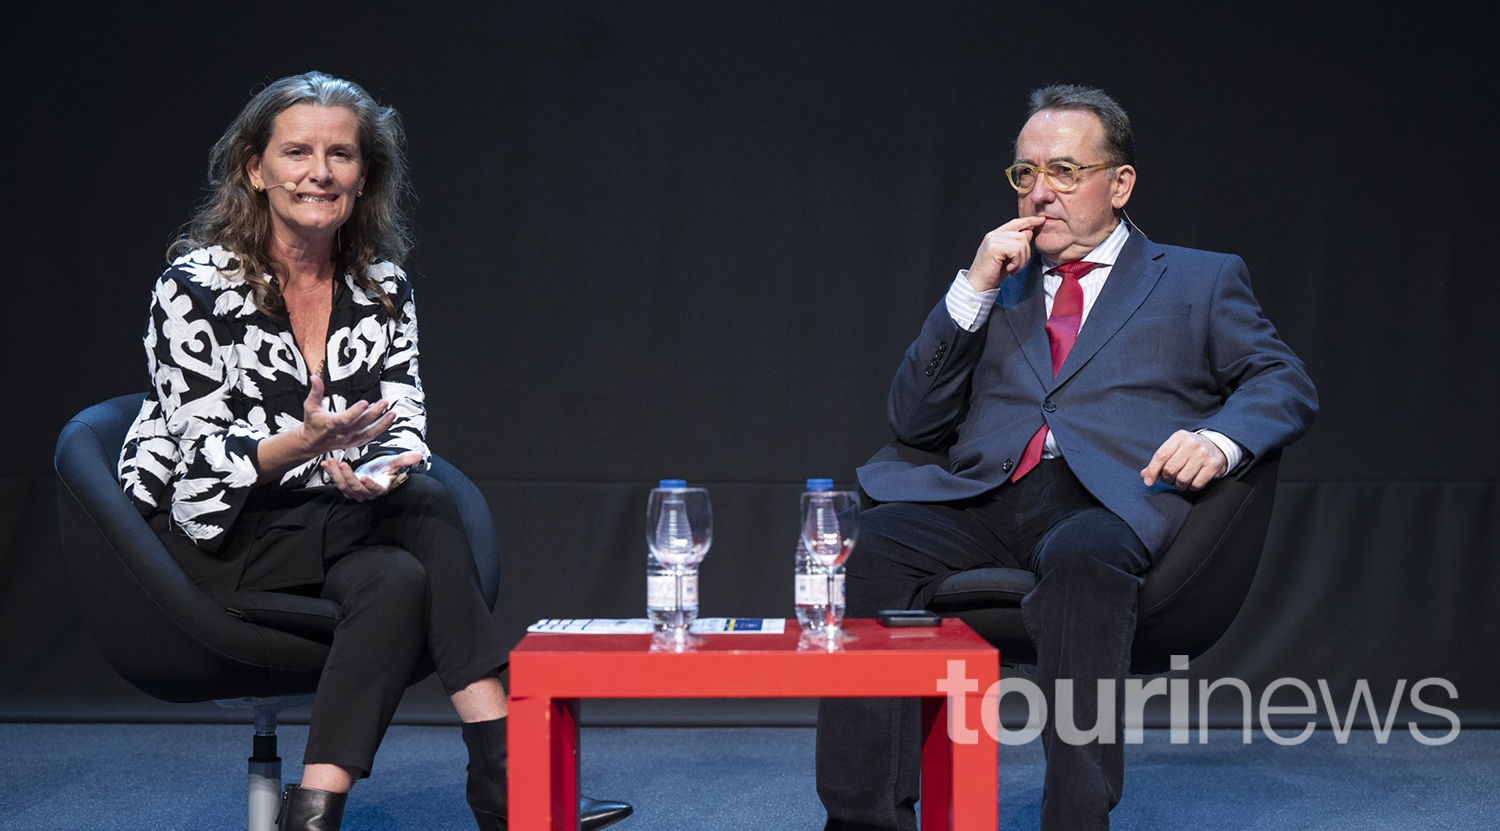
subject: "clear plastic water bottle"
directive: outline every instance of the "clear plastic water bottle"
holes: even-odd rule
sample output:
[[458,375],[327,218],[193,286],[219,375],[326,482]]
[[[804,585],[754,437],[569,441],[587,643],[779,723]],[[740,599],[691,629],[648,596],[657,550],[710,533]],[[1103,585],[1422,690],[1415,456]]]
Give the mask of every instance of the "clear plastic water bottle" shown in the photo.
[[[809,553],[800,531],[797,540],[794,579],[794,593],[797,618],[804,632],[814,631],[825,626],[828,601],[827,572]],[[844,572],[843,565],[835,569],[834,602],[834,621],[841,623],[845,611]],[[806,486],[809,492],[832,490],[832,479],[807,479]]]
[[[660,633],[672,628],[678,607],[675,573],[673,567],[663,565],[649,549],[647,555],[647,601],[648,615],[656,632]],[[681,494],[668,493],[663,496],[661,512],[653,532],[658,549],[666,550],[673,547],[673,543],[685,539],[690,545],[692,540],[685,502]],[[696,565],[683,566],[682,597],[681,609],[685,624],[690,626],[698,615],[698,570]],[[659,481],[659,488],[666,489],[686,488],[686,480],[664,479]]]

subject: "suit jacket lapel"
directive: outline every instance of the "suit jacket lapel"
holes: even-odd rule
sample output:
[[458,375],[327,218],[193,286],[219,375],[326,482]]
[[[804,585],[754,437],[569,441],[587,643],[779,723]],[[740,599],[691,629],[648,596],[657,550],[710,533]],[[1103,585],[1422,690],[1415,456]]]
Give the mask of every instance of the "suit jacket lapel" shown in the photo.
[[[1160,259],[1165,252],[1133,227],[1100,294],[1079,331],[1078,337],[1055,379],[1047,378],[1049,391],[1064,383],[1084,365],[1115,335],[1141,305],[1159,280],[1165,269]],[[1043,324],[1043,354],[1048,355],[1047,366],[1050,377],[1050,361]]]
[[1053,382],[1049,340],[1045,330],[1046,314],[1045,296],[1039,257],[1033,257],[1021,274],[1004,282],[995,306],[996,310],[1002,310],[1005,318],[1026,359],[1045,387],[1050,390]]

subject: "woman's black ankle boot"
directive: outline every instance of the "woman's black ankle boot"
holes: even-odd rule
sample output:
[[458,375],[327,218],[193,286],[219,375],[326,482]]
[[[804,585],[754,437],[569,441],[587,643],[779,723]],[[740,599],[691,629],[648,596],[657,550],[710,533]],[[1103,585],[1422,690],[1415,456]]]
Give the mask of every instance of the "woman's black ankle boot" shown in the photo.
[[306,788],[295,785],[287,785],[284,791],[281,808],[277,817],[277,831],[339,831],[347,794]]
[[469,756],[466,796],[480,831],[507,831],[507,719],[502,719],[462,724],[462,734]]
[[[468,776],[466,796],[480,831],[507,831],[507,719],[502,719],[462,724],[462,735],[469,753]],[[623,802],[594,800],[580,795],[579,802],[580,828],[584,831],[597,831],[623,819],[633,812],[633,807]]]

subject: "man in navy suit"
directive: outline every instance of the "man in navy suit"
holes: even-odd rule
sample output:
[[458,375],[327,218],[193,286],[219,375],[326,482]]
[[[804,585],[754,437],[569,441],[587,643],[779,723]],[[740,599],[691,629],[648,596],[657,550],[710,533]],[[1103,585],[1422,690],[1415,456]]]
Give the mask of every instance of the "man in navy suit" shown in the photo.
[[[922,608],[945,577],[958,571],[995,565],[1033,570],[1038,583],[1022,604],[1023,623],[1037,648],[1039,681],[1054,716],[1056,679],[1074,679],[1074,711],[1085,726],[1097,711],[1097,679],[1114,679],[1118,692],[1128,671],[1140,575],[1175,537],[1191,505],[1184,494],[1206,488],[1304,435],[1317,411],[1316,393],[1303,365],[1263,315],[1239,257],[1154,244],[1122,217],[1136,180],[1132,131],[1124,110],[1100,90],[1059,84],[1036,91],[1007,176],[1018,193],[1019,217],[986,234],[969,269],[961,271],[905,356],[889,392],[889,418],[898,440],[921,449],[949,448],[949,468],[886,460],[859,469],[860,484],[879,505],[864,514],[858,548],[848,564],[848,615],[872,618],[880,608]],[[820,705],[817,750],[818,789],[829,815],[826,831],[914,831],[919,769],[915,701],[831,698]],[[1073,744],[1060,740],[1049,721],[1042,734],[1047,760],[1041,827],[1058,831],[1106,828],[1124,782],[1121,742]],[[1116,724],[1122,723],[1123,695],[1116,695]]]

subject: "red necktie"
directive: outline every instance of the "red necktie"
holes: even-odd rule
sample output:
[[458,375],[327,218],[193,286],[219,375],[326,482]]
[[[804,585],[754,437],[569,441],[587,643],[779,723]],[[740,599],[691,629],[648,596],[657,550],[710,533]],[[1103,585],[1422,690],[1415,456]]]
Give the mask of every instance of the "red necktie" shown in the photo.
[[[1051,271],[1062,275],[1062,282],[1054,296],[1052,309],[1045,326],[1049,341],[1053,373],[1055,378],[1077,338],[1083,312],[1083,290],[1078,280],[1100,264],[1092,262],[1076,261],[1060,265]],[[1010,481],[1017,481],[1036,466],[1040,461],[1049,427],[1044,423],[1028,443]]]

